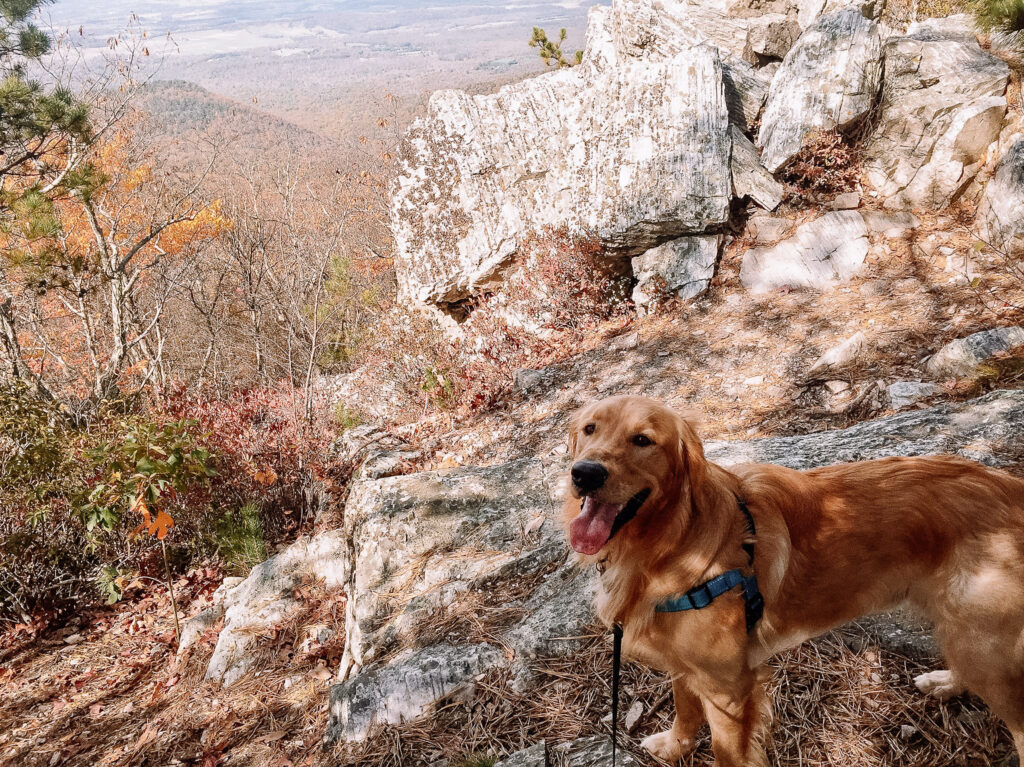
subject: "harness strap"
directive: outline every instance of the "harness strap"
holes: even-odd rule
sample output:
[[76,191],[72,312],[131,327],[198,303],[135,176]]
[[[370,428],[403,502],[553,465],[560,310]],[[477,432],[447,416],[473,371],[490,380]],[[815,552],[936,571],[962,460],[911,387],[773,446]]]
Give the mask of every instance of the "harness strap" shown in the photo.
[[613,627],[612,691],[612,767],[616,764],[619,689],[619,682],[621,663],[621,651],[623,631],[622,626],[616,623]]

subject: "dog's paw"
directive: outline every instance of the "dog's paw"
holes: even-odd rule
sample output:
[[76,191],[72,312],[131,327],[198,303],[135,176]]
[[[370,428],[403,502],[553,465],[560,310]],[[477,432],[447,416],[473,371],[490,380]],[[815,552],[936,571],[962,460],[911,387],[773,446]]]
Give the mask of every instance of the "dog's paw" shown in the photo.
[[695,743],[692,739],[676,737],[672,729],[649,736],[641,742],[641,746],[655,757],[667,762],[676,762],[695,748]]
[[965,686],[961,684],[952,671],[946,670],[940,670],[927,673],[915,677],[914,682],[916,686],[923,694],[942,700],[946,700],[957,696],[966,691]]

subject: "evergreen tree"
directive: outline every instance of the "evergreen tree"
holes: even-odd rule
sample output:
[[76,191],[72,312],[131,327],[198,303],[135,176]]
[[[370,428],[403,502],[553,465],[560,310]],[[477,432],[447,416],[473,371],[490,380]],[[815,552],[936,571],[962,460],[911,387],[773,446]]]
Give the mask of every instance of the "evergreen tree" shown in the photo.
[[11,246],[11,242],[30,241],[54,234],[59,227],[52,205],[52,196],[59,186],[70,184],[76,173],[81,144],[89,142],[90,134],[88,108],[77,100],[68,86],[58,82],[43,82],[38,78],[47,76],[39,61],[51,50],[52,42],[47,34],[33,23],[32,17],[47,0],[0,0],[0,233],[7,235],[0,253],[0,378],[11,378],[32,384],[38,394],[49,395],[42,383],[23,362],[13,310],[13,297],[7,281],[5,264],[31,257],[25,249]]
[[568,36],[565,28],[561,29],[558,41],[549,40],[543,28],[534,27],[531,38],[528,42],[529,46],[539,49],[539,54],[545,65],[560,68],[573,66],[582,62],[583,50],[576,50],[571,59],[566,57],[561,46]]

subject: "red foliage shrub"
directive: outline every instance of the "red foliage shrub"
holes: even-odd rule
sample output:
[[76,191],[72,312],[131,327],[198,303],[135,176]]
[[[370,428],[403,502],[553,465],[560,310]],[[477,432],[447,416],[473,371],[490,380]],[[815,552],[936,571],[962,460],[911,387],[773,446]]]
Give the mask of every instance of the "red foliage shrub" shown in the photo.
[[311,410],[313,416],[307,421],[303,416],[302,392],[286,385],[275,388],[252,388],[236,390],[225,396],[211,396],[181,387],[174,389],[165,399],[163,409],[171,418],[194,421],[202,443],[211,452],[217,475],[210,480],[209,494],[213,507],[232,509],[254,503],[259,505],[264,534],[269,542],[279,540],[312,523],[321,502],[318,480],[329,470],[325,458],[335,430],[324,396],[317,397]]

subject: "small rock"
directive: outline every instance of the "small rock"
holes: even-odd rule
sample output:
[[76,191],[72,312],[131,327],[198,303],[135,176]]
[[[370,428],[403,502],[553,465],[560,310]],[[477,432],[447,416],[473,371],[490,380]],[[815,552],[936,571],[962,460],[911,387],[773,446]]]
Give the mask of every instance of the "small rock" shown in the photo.
[[[553,746],[550,751],[559,761],[553,762],[564,767],[611,767],[612,761],[611,757],[612,753],[610,738],[606,736],[592,736]],[[639,762],[619,746],[617,764],[623,767],[639,767]]]
[[761,214],[750,217],[748,224],[758,244],[768,244],[775,243],[783,237],[794,222],[787,219],[773,217]]
[[74,645],[83,642],[83,636],[79,633],[74,633],[64,638],[64,643],[70,645]]
[[854,335],[828,350],[818,358],[805,374],[806,379],[811,380],[819,378],[827,372],[832,372],[845,366],[856,359],[865,349],[867,345],[867,337],[861,330]]
[[825,382],[824,386],[833,395],[848,391],[851,387],[849,382],[840,380],[831,380]]
[[513,391],[517,393],[527,394],[531,392],[545,388],[549,383],[551,371],[524,368],[516,371],[513,376]]
[[892,408],[897,410],[901,409],[938,394],[941,390],[933,384],[923,382],[907,381],[897,381],[885,388]]
[[765,380],[765,376],[761,375],[747,378],[743,382],[745,386],[759,386],[763,384]]
[[900,732],[900,738],[903,740],[908,740],[918,731],[916,727],[917,726],[905,724],[901,725]]
[[833,210],[844,210],[855,209],[860,206],[860,194],[855,191],[841,193],[833,200],[831,206]]
[[644,311],[662,295],[667,294],[683,299],[696,297],[707,289],[713,276],[721,242],[720,235],[679,238],[663,244],[632,259],[632,269],[637,281],[632,293],[633,300],[639,310]]
[[966,378],[977,374],[981,365],[990,360],[996,354],[1024,343],[1024,328],[1011,326],[983,331],[954,341],[943,347],[927,361],[925,368],[928,374],[936,378]]
[[761,165],[759,154],[755,146],[739,127],[732,125],[731,130],[733,150],[731,160],[731,169],[734,194],[737,198],[748,197],[765,209],[770,211],[776,209],[783,199],[784,187]]

